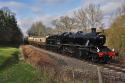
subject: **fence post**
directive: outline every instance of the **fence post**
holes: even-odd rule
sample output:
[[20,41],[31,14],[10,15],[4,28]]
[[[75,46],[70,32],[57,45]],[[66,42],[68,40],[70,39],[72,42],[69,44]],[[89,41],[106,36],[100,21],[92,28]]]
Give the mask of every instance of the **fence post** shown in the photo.
[[100,67],[97,67],[98,75],[99,83],[103,83],[102,80],[102,76],[100,71]]

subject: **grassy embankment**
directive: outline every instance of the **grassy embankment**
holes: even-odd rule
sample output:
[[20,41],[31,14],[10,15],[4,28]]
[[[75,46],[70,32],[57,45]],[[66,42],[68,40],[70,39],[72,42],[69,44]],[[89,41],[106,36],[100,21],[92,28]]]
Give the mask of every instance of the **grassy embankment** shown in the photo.
[[19,62],[18,64],[14,64],[14,65],[1,71],[0,72],[0,83],[47,83],[46,80],[48,80],[47,76],[46,76],[43,74],[42,74],[30,65],[25,63],[26,62]]
[[[19,54],[19,50],[18,48],[10,47],[0,47],[0,83],[48,83],[46,82],[51,81],[46,74],[42,73],[44,74],[40,74],[43,72],[40,72],[34,68],[30,65],[26,63],[23,61],[18,61],[18,63],[14,64],[11,63],[15,61],[13,60],[16,60],[17,63],[17,61],[16,59],[18,58],[14,58],[16,57],[14,56]],[[13,58],[13,59],[10,58],[14,57]],[[55,83],[54,81],[53,83]]]
[[[17,61],[18,57],[19,50],[17,48],[11,47],[7,47],[1,46],[0,49],[0,66],[2,69],[2,66],[9,65],[7,64],[12,63],[12,61]],[[14,59],[15,59],[16,60],[14,60]]]

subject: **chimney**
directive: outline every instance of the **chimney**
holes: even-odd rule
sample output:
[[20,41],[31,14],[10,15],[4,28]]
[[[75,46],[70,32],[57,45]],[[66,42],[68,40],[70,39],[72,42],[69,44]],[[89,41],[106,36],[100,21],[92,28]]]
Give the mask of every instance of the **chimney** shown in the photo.
[[96,32],[96,28],[91,28],[92,33],[95,33]]

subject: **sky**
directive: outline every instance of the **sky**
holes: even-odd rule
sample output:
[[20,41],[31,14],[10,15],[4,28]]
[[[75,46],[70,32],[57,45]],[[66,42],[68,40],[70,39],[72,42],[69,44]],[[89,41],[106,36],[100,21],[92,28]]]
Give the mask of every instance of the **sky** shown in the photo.
[[23,33],[26,33],[27,29],[31,27],[32,23],[36,22],[37,21],[42,21],[44,25],[49,26],[47,27],[51,26],[51,24],[52,20],[53,20],[59,17],[60,16],[70,15],[69,16],[73,15],[73,11],[74,11],[80,8],[84,8],[89,4],[93,4],[100,5],[100,7],[103,12],[105,16],[104,21],[108,23],[108,21],[110,18],[111,13],[112,13],[118,9],[124,2],[125,4],[125,0],[0,0],[0,8],[4,7],[8,7],[10,9],[16,14],[17,22],[20,28],[22,29]]

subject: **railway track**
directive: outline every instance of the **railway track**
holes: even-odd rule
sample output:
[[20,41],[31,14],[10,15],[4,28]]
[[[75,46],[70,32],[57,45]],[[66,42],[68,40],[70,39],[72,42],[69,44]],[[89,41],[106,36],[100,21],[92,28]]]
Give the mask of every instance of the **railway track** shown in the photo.
[[[92,63],[93,62],[87,61],[87,60],[81,60],[89,64],[89,65],[92,65],[92,66],[99,66],[105,69],[110,70],[111,71],[119,72],[119,73],[125,73],[125,66],[123,66],[117,63],[113,63],[112,62],[108,64],[98,64],[98,63]],[[45,46],[43,44],[42,47],[39,47],[39,48],[45,49],[46,51]],[[52,50],[47,50],[52,52],[57,52]],[[67,56],[63,54],[62,55]],[[37,46],[38,47],[38,46]],[[70,56],[69,56],[70,57]]]
[[110,63],[111,64],[106,64],[102,67],[105,68],[106,68],[112,71],[123,73],[125,73],[125,66],[121,66],[120,64]]
[[104,69],[111,71],[113,71],[119,73],[125,73],[125,66],[122,65],[117,63],[112,63],[112,62],[108,64],[103,64],[97,63],[93,63],[89,61],[83,60],[85,62],[89,64],[89,65],[101,67]]
[[[85,60],[81,60],[88,63],[89,64],[96,66],[100,66],[104,68],[105,69],[106,69],[120,73],[125,73],[125,66],[123,66],[117,63],[112,63],[112,62],[108,64],[103,64],[93,63],[89,61]],[[66,56],[65,54],[64,56]]]

